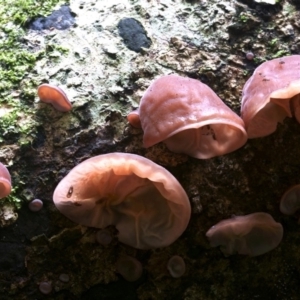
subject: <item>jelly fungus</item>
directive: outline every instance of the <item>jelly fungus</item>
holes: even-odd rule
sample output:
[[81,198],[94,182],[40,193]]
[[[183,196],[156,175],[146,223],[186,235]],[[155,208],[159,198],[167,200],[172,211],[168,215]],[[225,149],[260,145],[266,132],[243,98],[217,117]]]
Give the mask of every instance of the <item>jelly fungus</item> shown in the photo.
[[54,203],[60,212],[76,223],[91,227],[102,228],[112,225],[118,230],[118,237],[119,241],[138,249],[147,249],[167,246],[174,242],[183,232],[186,228],[190,219],[191,211],[189,200],[184,190],[175,177],[164,168],[145,158],[137,155],[124,153],[109,153],[88,159],[73,168],[65,178],[56,187],[53,197]]
[[300,210],[300,184],[293,186],[286,191],[282,197],[280,203],[280,211],[284,214],[289,215],[293,215],[299,208]]
[[51,293],[52,291],[52,283],[47,281],[44,281],[39,284],[39,289],[42,294],[47,295]]
[[249,60],[253,60],[254,56],[253,52],[247,52],[246,55],[246,59]]
[[72,106],[67,96],[64,91],[60,88],[56,86],[48,84],[43,84],[38,87],[38,95],[41,101],[46,103],[50,103],[57,110],[63,112],[67,112],[71,110]]
[[247,136],[244,126],[243,120],[230,109],[208,86],[197,80],[174,75],[167,75],[157,79],[149,86],[141,100],[139,108],[128,115],[127,120],[135,127],[142,127],[144,132],[143,143],[146,148],[154,145],[160,142],[164,142],[169,150],[178,153],[184,153],[193,157],[201,159],[206,159],[231,152],[243,146],[247,140]]
[[299,76],[300,68],[300,55],[293,55],[275,59],[265,62],[258,67],[246,83],[243,89],[241,111],[242,119],[244,120],[248,138],[256,138],[266,136],[272,133],[276,130],[278,122],[282,122],[287,117],[291,117],[294,115],[297,121],[300,122],[300,80]]
[[242,216],[236,216],[218,223],[214,226],[210,228],[206,234],[212,247],[216,247],[220,246],[221,250],[226,256],[231,255],[236,253],[245,255],[254,256],[261,255],[277,247],[281,241],[283,236],[283,228],[281,224],[274,221],[274,220],[270,214],[260,212]]
[[63,273],[59,275],[59,279],[60,281],[65,283],[69,282],[70,277],[69,276],[68,274]]
[[112,234],[109,230],[105,229],[101,229],[96,232],[96,241],[100,244],[104,246],[106,246],[110,244],[112,242],[113,238]]
[[174,256],[170,258],[167,264],[167,268],[170,274],[173,278],[178,278],[185,274],[186,268],[186,266],[184,261],[183,258],[177,255],[174,255]]
[[117,260],[116,267],[117,271],[126,281],[131,282],[137,281],[142,275],[143,271],[142,265],[138,260],[133,257],[127,256],[123,256]]
[[29,203],[28,206],[31,211],[36,212],[40,211],[42,209],[43,205],[43,204],[42,200],[39,199],[35,199]]
[[0,164],[0,199],[5,197],[9,195],[11,191],[11,177],[9,172],[7,168],[1,163]]

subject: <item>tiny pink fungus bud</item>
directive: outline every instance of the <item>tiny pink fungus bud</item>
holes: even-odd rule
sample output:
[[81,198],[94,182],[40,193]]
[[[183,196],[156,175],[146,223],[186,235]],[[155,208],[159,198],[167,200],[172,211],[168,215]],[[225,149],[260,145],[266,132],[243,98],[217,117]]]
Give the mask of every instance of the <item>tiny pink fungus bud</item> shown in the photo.
[[186,266],[184,261],[183,258],[177,255],[176,255],[172,257],[171,257],[168,262],[167,264],[167,268],[170,274],[173,278],[178,278],[185,274],[186,268]]
[[141,122],[139,116],[138,110],[134,111],[132,111],[132,112],[128,114],[127,119],[130,124],[134,127],[137,128],[141,128]]
[[253,52],[247,52],[246,55],[247,60],[253,60],[254,56]]
[[44,281],[39,284],[39,289],[42,294],[47,295],[51,293],[52,291],[52,283],[50,282]]
[[110,231],[106,229],[102,229],[98,231],[97,230],[96,237],[96,241],[100,244],[104,246],[106,246],[110,244],[112,242],[113,238],[113,237]]
[[286,191],[282,197],[280,203],[280,211],[284,214],[289,215],[293,215],[299,208],[300,210],[300,184],[293,186]]
[[5,197],[9,195],[11,191],[11,177],[9,172],[7,168],[1,163],[0,164],[0,199]]
[[42,200],[39,199],[35,199],[29,203],[28,206],[31,211],[36,212],[40,211],[42,209],[43,205],[43,204]]
[[143,141],[144,147],[148,148],[160,142],[164,142],[170,151],[177,153],[184,153],[193,157],[201,159],[205,159],[226,154],[235,150],[243,146],[247,140],[247,135],[244,126],[243,120],[236,114],[206,85],[198,80],[174,75],[167,75],[159,78],[152,83],[145,92],[140,102],[139,108],[128,115],[128,121],[135,127],[142,127],[144,132]]
[[43,84],[38,87],[38,95],[41,101],[46,103],[50,103],[57,110],[63,112],[67,112],[71,110],[72,106],[67,96],[64,91],[60,88],[56,86],[48,84]]
[[190,203],[186,193],[175,177],[164,168],[145,158],[137,155],[125,153],[111,153],[93,157],[84,161],[71,170],[67,176],[56,187],[53,197],[54,203],[58,210],[74,222],[87,226],[97,228],[105,228],[111,225],[117,229],[119,241],[138,249],[145,249],[163,247],[170,245],[181,235],[186,228],[190,219],[191,211]]
[[277,247],[281,241],[283,236],[283,228],[281,224],[274,221],[274,220],[270,214],[259,212],[243,216],[237,216],[220,222],[210,228],[206,234],[212,247],[220,247],[225,256],[231,255],[236,253],[245,255],[254,256],[261,255]]
[[137,280],[142,276],[143,270],[142,264],[135,258],[133,257],[127,256],[123,256],[117,260],[116,267],[116,268],[118,272],[126,281],[133,282]]

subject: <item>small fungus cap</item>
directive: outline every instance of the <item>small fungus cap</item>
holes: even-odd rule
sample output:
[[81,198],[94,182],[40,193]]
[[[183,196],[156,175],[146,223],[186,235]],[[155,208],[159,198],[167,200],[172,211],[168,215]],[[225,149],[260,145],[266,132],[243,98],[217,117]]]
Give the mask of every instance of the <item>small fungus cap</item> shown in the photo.
[[127,119],[128,121],[131,125],[132,126],[136,128],[141,128],[141,123],[139,115],[139,111],[137,110],[135,110],[128,114]]
[[274,221],[274,220],[270,214],[259,212],[243,216],[236,216],[230,219],[224,220],[211,227],[206,234],[212,247],[220,246],[221,250],[226,256],[231,255],[236,253],[245,255],[254,256],[261,255],[277,247],[281,241],[283,236],[283,228],[281,224]]
[[123,153],[111,153],[93,157],[84,161],[71,170],[67,176],[60,182],[54,192],[53,199],[58,210],[74,222],[90,227],[105,228],[110,225],[115,226],[118,231],[118,237],[120,241],[135,248],[144,249],[162,247],[167,246],[175,241],[183,232],[186,228],[190,219],[191,209],[188,197],[176,178],[164,168],[141,156]]
[[109,230],[105,229],[101,229],[97,231],[96,236],[96,241],[100,244],[104,246],[105,246],[109,245],[112,241],[113,240],[113,236],[111,232]]
[[170,274],[173,278],[178,278],[184,275],[184,274],[186,270],[186,266],[185,262],[181,256],[175,255],[169,259],[169,260],[167,264],[167,268]]
[[293,215],[296,211],[300,209],[300,184],[293,186],[286,191],[282,197],[280,203],[280,211],[284,214],[289,215]]
[[63,112],[67,112],[71,110],[72,106],[67,96],[64,91],[60,88],[56,86],[48,84],[43,84],[38,87],[38,95],[41,101],[46,103],[50,103],[57,110]]
[[40,211],[43,207],[43,201],[39,199],[35,199],[31,201],[28,205],[29,209],[34,212],[36,212]]
[[243,120],[237,115],[206,85],[197,80],[176,75],[167,75],[157,79],[149,86],[141,100],[139,109],[133,112],[128,115],[128,120],[133,126],[138,127],[139,121],[144,132],[143,144],[146,148],[163,141],[170,150],[177,153],[184,153],[196,158],[205,159],[225,154],[233,151],[239,148],[245,144],[247,140],[247,136],[244,126]]
[[7,168],[1,163],[0,164],[0,199],[5,197],[9,195],[11,191],[11,177],[9,172]]
[[241,114],[247,130],[248,138],[254,138],[266,136],[272,133],[276,130],[278,122],[282,122],[285,117],[292,117],[293,114],[299,123],[300,121],[300,55],[292,55],[268,61],[260,65],[246,83],[243,89],[241,110]]
[[39,284],[39,289],[41,293],[45,295],[49,295],[52,291],[53,287],[52,289],[52,282],[44,281]]
[[68,274],[64,273],[63,273],[59,275],[59,279],[60,281],[65,283],[69,282],[70,278],[70,276]]
[[142,263],[135,258],[130,256],[123,256],[118,259],[116,264],[116,268],[118,272],[126,281],[131,282],[137,281],[142,275],[143,271]]

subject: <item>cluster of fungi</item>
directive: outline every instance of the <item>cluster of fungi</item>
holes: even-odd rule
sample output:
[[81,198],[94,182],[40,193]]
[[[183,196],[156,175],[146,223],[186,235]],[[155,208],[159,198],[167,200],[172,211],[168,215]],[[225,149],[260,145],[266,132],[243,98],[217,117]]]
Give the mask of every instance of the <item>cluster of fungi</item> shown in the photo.
[[[207,159],[234,151],[240,148],[251,138],[263,137],[274,132],[278,122],[282,122],[285,117],[295,117],[300,123],[300,55],[292,55],[268,61],[260,65],[246,83],[243,89],[241,109],[241,118],[234,112],[206,85],[197,80],[172,74],[158,78],[146,90],[137,109],[129,114],[127,118],[131,126],[143,129],[143,147],[150,147],[160,142],[165,143],[168,149],[176,153],[183,153],[199,159]],[[150,249],[168,246],[181,236],[187,227],[191,216],[191,207],[187,194],[173,175],[164,168],[148,159],[134,154],[124,153],[109,153],[87,159],[72,169],[56,188],[53,195],[54,204],[60,212],[73,221],[86,226],[100,229],[96,240],[105,247],[112,241],[111,233],[106,228],[113,225],[118,231],[118,241],[138,249]],[[206,234],[212,247],[219,246],[225,256],[237,253],[252,256],[261,255],[275,248],[281,242],[283,235],[283,227],[268,214],[262,211],[244,216],[236,216],[220,222],[208,230]],[[69,112],[72,106],[63,90],[50,84],[42,84],[38,89],[38,94],[41,101],[52,104],[58,111]],[[121,275],[129,281],[136,281],[142,274],[141,264],[133,258],[125,256],[117,261],[117,269]],[[283,214],[292,215],[300,206],[300,184],[288,189],[281,199],[280,209]],[[179,255],[170,259],[167,267],[171,275],[176,278],[185,274],[185,263]],[[1,189],[0,194],[3,198],[9,194],[11,187],[10,175],[5,166],[0,165],[1,179]],[[125,273],[129,270],[135,270],[129,274]]]

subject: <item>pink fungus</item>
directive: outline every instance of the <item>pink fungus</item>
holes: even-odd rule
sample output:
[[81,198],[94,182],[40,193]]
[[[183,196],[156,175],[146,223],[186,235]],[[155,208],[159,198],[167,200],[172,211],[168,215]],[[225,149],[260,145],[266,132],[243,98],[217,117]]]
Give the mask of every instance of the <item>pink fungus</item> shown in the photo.
[[40,211],[42,209],[43,205],[43,204],[42,200],[39,199],[35,199],[29,203],[28,206],[31,211],[36,212]]
[[261,255],[277,247],[281,241],[283,236],[283,228],[281,224],[274,221],[274,220],[270,214],[259,212],[243,216],[237,216],[220,222],[210,228],[206,234],[212,247],[216,247],[220,246],[221,250],[226,256],[231,255],[236,253],[245,255],[254,256]]
[[133,282],[137,280],[142,276],[143,270],[142,264],[135,258],[133,257],[127,256],[123,256],[117,260],[116,267],[117,271],[126,281]]
[[139,108],[128,115],[128,121],[135,127],[142,127],[144,132],[143,143],[146,148],[150,147],[160,142],[164,142],[169,150],[178,153],[184,153],[200,159],[206,159],[231,152],[243,146],[247,140],[247,136],[244,126],[243,120],[230,109],[208,86],[197,80],[176,75],[169,75],[160,77],[149,86],[141,100]]
[[71,110],[72,106],[67,96],[64,91],[60,88],[56,86],[48,84],[43,84],[38,87],[38,95],[41,101],[46,103],[50,103],[57,110],[63,112],[67,112]]
[[170,274],[173,278],[178,278],[185,274],[186,269],[186,265],[182,257],[178,256],[179,255],[174,255],[174,256],[170,258],[167,264],[167,268]]
[[105,228],[111,225],[118,229],[118,240],[137,249],[145,249],[163,247],[170,245],[181,235],[186,228],[190,219],[191,211],[189,200],[183,188],[173,175],[164,168],[145,158],[137,155],[125,153],[109,153],[88,159],[73,168],[65,178],[56,187],[53,197],[54,203],[58,210],[74,222],[90,227]]
[[280,203],[280,211],[284,214],[289,215],[293,215],[296,211],[300,209],[300,184],[293,186],[286,191],[282,197]]
[[300,68],[300,55],[293,55],[275,59],[265,62],[258,67],[246,83],[243,89],[241,112],[242,117],[245,123],[248,138],[256,138],[266,136],[276,131],[278,121],[281,122],[287,117],[291,117],[294,115],[297,121],[300,122],[300,80],[299,76]]
[[60,281],[65,283],[69,282],[69,278],[70,279],[68,274],[66,274],[62,273],[61,275],[60,273],[59,279]]
[[102,229],[98,231],[97,230],[96,237],[96,241],[100,244],[104,246],[106,246],[110,244],[112,242],[113,238],[113,237],[110,231],[106,229]]
[[9,172],[7,168],[1,163],[0,164],[0,199],[5,197],[9,195],[11,191],[11,177]]
[[247,52],[246,55],[247,60],[253,60],[254,56],[253,52]]
[[128,121],[131,125],[132,126],[136,128],[141,128],[141,123],[139,115],[138,110],[134,111],[132,111],[129,115],[128,113],[127,119]]
[[52,283],[47,281],[44,281],[39,284],[39,289],[42,294],[47,295],[51,293],[52,291]]

